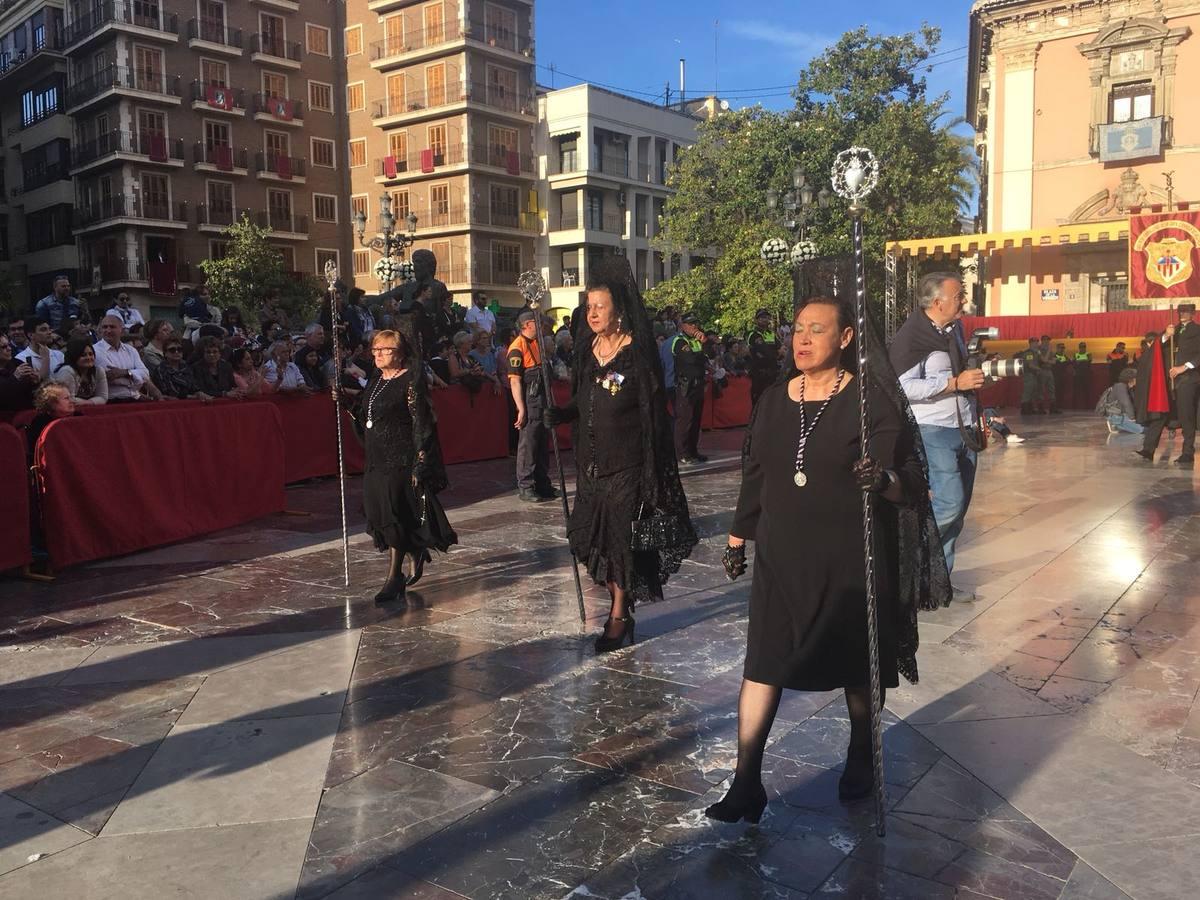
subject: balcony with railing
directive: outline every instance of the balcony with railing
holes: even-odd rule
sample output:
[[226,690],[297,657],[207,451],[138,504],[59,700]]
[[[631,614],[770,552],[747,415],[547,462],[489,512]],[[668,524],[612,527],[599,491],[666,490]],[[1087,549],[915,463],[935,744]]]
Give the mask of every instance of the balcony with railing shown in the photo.
[[245,89],[206,83],[199,80],[193,80],[190,85],[189,96],[194,109],[240,116],[245,115],[246,99]]
[[160,226],[166,225],[186,228],[189,221],[188,204],[184,201],[173,202],[159,199],[131,199],[123,195],[106,197],[89,204],[80,204],[76,209],[76,227],[82,229],[101,227],[107,224],[116,224],[129,219],[142,220]]
[[197,48],[237,56],[242,55],[244,42],[242,29],[227,27],[221,19],[202,18],[189,20],[186,32],[190,48]]
[[532,175],[535,170],[536,159],[532,154],[520,153],[501,146],[475,144],[472,148],[471,161],[476,164],[483,165],[505,170],[509,175]]
[[408,30],[402,36],[392,36],[371,43],[368,48],[371,65],[381,69],[400,62],[406,57],[435,47],[440,48],[446,44],[461,40],[464,36],[460,22],[454,21],[430,27]]
[[164,136],[150,133],[113,130],[77,146],[73,154],[72,170],[76,172],[89,167],[110,156],[117,160],[123,155],[140,157],[138,161],[180,166],[185,161],[184,144],[181,138],[171,139]]
[[120,30],[134,33],[140,36],[173,41],[178,40],[178,15],[160,10],[160,5],[128,0],[108,0],[108,2],[91,3],[90,8],[81,4],[76,8],[82,13],[73,16],[64,29],[64,45],[69,52],[77,50],[109,30]]
[[384,179],[399,178],[408,174],[431,173],[442,167],[463,164],[466,160],[465,146],[455,145],[440,149],[432,148],[411,153],[406,156],[387,156],[374,159],[374,177]]
[[305,182],[307,161],[303,158],[261,151],[256,153],[255,160],[255,171],[260,179],[289,181],[300,183]]
[[403,96],[392,96],[384,100],[375,101],[372,108],[372,118],[376,120],[387,118],[404,116],[463,102],[466,98],[466,92],[462,84],[458,82],[431,89],[417,89],[406,91]]
[[[454,204],[437,204],[424,208],[411,208],[417,217],[418,231],[425,229],[435,229],[464,226],[468,223],[465,204],[460,203]],[[402,216],[397,212],[397,220],[401,221],[407,216],[409,211],[405,209]]]
[[472,222],[477,225],[497,227],[518,230],[531,233],[541,233],[541,219],[537,212],[522,211],[506,207],[490,207],[484,204],[478,204],[472,207]]
[[17,194],[28,194],[45,186],[70,180],[70,166],[64,159],[53,163],[42,163],[23,167],[21,186],[13,192]]
[[[45,29],[42,34],[40,41],[36,40],[31,48],[0,53],[0,84],[4,83],[9,77],[19,72],[40,75],[46,74],[45,67],[51,57],[61,58],[64,45],[62,33]],[[26,64],[38,59],[39,65],[26,67]]]
[[104,96],[109,92],[122,93],[132,92],[134,96],[177,104],[181,102],[181,79],[179,75],[169,75],[145,69],[112,65],[71,85],[67,89],[67,110],[75,110]]
[[1173,144],[1172,121],[1170,117],[1159,116],[1121,122],[1103,123],[1092,127],[1090,138],[1092,155],[1097,156],[1101,162],[1127,162],[1158,157]]
[[252,217],[253,222],[260,227],[267,228],[282,236],[293,236],[300,239],[306,239],[309,232],[309,226],[307,216],[297,215],[290,211],[273,209],[266,211],[257,211]]
[[560,218],[559,231],[565,231],[581,229],[595,231],[617,235],[624,234],[624,215],[616,213],[587,213],[581,216],[574,210],[563,212]]
[[251,59],[256,62],[296,69],[300,69],[302,56],[301,44],[296,41],[288,41],[275,35],[255,33],[250,36],[250,47]]
[[532,58],[534,46],[532,38],[527,35],[522,35],[516,31],[476,21],[471,21],[468,26],[466,37],[472,41],[497,50],[502,50]]
[[254,93],[251,98],[251,106],[252,114],[256,119],[270,121],[284,125],[293,125],[298,127],[303,124],[304,112],[304,105],[303,101],[269,95],[261,93]]
[[532,90],[512,89],[496,84],[474,82],[469,87],[468,98],[471,102],[483,105],[495,110],[532,118],[537,114]]
[[[112,257],[92,257],[90,263],[84,266],[84,270],[89,272],[95,269],[99,269],[102,287],[106,288],[120,284],[136,284],[148,282],[149,267],[145,260],[138,258]],[[175,265],[177,282],[182,283],[191,281],[194,274],[189,263],[178,261]]]
[[637,180],[641,183],[666,185],[666,164],[637,162]]
[[246,175],[248,171],[248,148],[237,148],[227,145],[210,145],[204,141],[197,141],[193,144],[192,153],[193,164],[202,171],[213,171],[231,174]]
[[253,219],[254,213],[250,210],[237,208],[231,205],[198,204],[195,211],[195,219],[197,226],[204,230],[223,230],[240,221],[244,215]]

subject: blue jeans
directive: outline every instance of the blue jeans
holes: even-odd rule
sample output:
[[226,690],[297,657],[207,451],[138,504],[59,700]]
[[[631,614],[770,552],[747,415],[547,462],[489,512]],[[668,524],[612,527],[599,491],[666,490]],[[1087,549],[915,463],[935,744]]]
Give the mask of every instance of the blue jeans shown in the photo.
[[1111,415],[1107,418],[1109,423],[1120,431],[1133,434],[1142,434],[1144,431],[1144,427],[1136,422],[1122,415]]
[[976,454],[966,448],[958,428],[924,425],[919,425],[928,460],[933,513],[938,527],[948,570],[953,571],[956,540],[962,531],[968,506],[972,496],[976,470]]

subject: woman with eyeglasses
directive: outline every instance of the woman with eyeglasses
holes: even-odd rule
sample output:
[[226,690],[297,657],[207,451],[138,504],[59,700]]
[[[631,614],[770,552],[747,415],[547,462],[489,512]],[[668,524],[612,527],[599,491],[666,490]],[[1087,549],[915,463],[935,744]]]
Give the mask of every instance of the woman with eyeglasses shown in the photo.
[[185,363],[182,340],[178,337],[172,336],[167,338],[162,347],[163,361],[151,371],[152,382],[159,390],[165,399],[212,399],[206,395],[201,393],[196,381],[192,368]]
[[[423,367],[411,341],[397,330],[376,331],[370,343],[375,369],[352,411],[356,431],[364,445],[366,458],[363,485],[363,504],[368,530],[378,550],[390,553],[387,581],[374,598],[377,605],[403,599],[406,588],[419,580],[432,549],[444,552],[458,540],[436,495],[448,486]],[[410,574],[406,577],[402,570],[405,557],[411,557]]]
[[73,339],[68,343],[64,361],[52,375],[53,380],[66,386],[76,405],[104,405],[108,399],[108,390],[106,374],[104,368],[96,366],[96,355],[90,340]]

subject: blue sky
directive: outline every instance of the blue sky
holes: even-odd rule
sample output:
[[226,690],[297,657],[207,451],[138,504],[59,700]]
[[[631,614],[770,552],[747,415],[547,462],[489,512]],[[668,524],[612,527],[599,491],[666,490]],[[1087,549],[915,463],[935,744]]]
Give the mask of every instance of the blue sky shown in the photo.
[[686,57],[688,96],[716,91],[738,107],[760,102],[770,108],[786,108],[791,102],[788,92],[804,64],[847,30],[865,24],[876,33],[898,33],[914,29],[924,21],[942,27],[941,55],[927,78],[934,93],[951,93],[950,113],[956,117],[964,113],[967,29],[970,0],[946,0],[909,4],[864,0],[854,3],[805,0],[762,0],[744,5],[713,0],[607,0],[598,4],[573,0],[539,0],[536,4],[536,40],[539,84],[562,87],[585,80],[618,88],[647,100],[661,99],[667,81],[678,91],[678,58]]

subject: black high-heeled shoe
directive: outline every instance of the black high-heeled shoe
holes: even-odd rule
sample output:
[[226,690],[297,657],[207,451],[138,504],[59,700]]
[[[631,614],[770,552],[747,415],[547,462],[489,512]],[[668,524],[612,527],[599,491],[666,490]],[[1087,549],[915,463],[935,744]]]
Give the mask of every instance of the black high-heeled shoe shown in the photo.
[[767,796],[764,788],[759,784],[756,791],[744,797],[736,796],[734,788],[730,789],[725,798],[705,809],[705,816],[726,823],[733,823],[744,821],[754,824],[759,823],[767,804]]
[[[600,653],[607,653],[623,648],[627,639],[632,645],[634,637],[635,620],[631,614],[621,617],[611,617],[605,622],[604,630],[595,642],[595,652]],[[625,627],[619,635],[611,637],[607,635],[609,624],[613,622],[620,622],[625,623]]]
[[388,579],[382,588],[375,596],[374,601],[376,605],[383,605],[403,599],[405,595],[405,580],[402,573],[399,575]]
[[412,573],[408,578],[406,582],[406,586],[413,586],[419,581],[423,574],[424,563],[432,561],[428,551],[423,549],[416,553],[411,554],[412,564]]
[[855,802],[866,798],[872,795],[874,791],[874,768],[871,756],[862,757],[848,754],[838,785],[838,793],[839,801],[845,803]]

